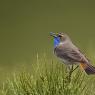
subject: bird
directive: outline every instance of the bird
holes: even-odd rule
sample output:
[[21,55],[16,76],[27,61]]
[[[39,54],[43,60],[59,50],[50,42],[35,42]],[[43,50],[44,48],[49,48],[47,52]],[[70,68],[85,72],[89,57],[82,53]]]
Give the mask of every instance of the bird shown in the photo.
[[60,59],[64,62],[64,65],[65,63],[68,67],[75,64],[79,67],[80,67],[88,74],[86,75],[90,75],[95,74],[95,67],[91,65],[91,63],[89,59],[82,53],[78,47],[74,44],[73,43],[70,38],[66,33],[61,33],[63,32],[59,33],[50,32],[50,35],[53,37],[54,41],[54,54]]

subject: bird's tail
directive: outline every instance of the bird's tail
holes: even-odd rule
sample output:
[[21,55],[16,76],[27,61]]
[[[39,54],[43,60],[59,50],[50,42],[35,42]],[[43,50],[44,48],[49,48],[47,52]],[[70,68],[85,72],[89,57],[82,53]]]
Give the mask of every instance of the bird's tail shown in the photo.
[[85,71],[88,75],[93,74],[95,74],[95,67],[90,64],[82,63],[80,65]]

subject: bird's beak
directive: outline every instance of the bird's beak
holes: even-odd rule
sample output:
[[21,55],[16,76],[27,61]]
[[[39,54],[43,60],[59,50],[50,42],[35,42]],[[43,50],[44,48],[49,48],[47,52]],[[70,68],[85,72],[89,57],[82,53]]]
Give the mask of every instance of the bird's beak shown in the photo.
[[57,34],[53,33],[55,32],[50,32],[50,35],[54,37],[57,37]]

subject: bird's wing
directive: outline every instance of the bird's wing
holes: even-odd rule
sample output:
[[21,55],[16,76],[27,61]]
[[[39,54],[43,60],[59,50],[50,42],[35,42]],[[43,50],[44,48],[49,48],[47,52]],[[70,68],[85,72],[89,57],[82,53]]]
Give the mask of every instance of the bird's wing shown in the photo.
[[71,49],[73,50],[67,51],[65,54],[67,55],[64,55],[71,59],[75,61],[76,62],[83,62],[83,64],[86,60],[84,56],[80,51],[76,50],[75,50]]
[[69,49],[59,48],[55,48],[56,54],[58,57],[65,59],[71,62],[78,62],[87,63],[88,60],[86,58],[78,49],[73,50],[75,49]]

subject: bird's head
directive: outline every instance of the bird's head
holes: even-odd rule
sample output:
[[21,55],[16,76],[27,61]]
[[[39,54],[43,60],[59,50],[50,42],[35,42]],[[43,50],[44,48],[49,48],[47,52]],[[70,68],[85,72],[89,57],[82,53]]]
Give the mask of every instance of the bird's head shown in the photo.
[[69,42],[67,41],[69,40],[70,42],[70,39],[67,34],[63,33],[56,33],[50,32],[50,34],[54,39],[54,47],[55,47],[61,43]]

